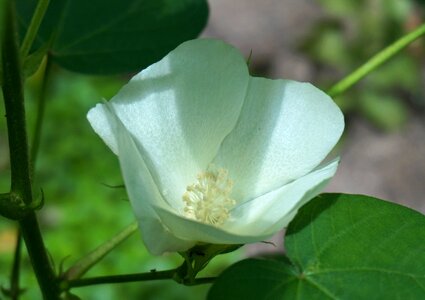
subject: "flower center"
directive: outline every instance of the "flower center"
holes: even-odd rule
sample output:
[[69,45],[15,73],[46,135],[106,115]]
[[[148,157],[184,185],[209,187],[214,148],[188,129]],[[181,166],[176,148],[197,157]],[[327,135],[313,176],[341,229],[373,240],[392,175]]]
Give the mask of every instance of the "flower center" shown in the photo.
[[230,196],[233,186],[232,180],[228,178],[228,171],[224,169],[220,168],[216,170],[204,172],[198,175],[195,184],[189,185],[182,197],[185,204],[184,213],[186,217],[205,223],[217,226],[221,225],[229,218],[230,214],[229,210],[235,205],[235,200],[231,199]]

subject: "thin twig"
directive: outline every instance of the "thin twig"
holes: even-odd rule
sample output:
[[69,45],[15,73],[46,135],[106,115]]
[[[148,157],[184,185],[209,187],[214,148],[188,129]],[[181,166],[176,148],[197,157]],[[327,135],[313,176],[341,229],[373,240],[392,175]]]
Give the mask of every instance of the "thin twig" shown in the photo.
[[30,157],[33,173],[35,169],[35,165],[39,148],[41,138],[42,126],[44,118],[47,89],[50,77],[51,69],[51,59],[49,55],[47,55],[45,68],[41,86],[38,96],[37,101],[37,106],[36,119],[31,146],[31,150]]
[[391,58],[397,54],[406,47],[417,39],[425,34],[425,23],[418,27],[418,28],[406,35],[405,35],[381,51],[371,58],[365,63],[349,75],[345,77],[330,88],[327,93],[332,97],[334,97],[344,92],[371,72],[380,66]]
[[81,259],[66,271],[61,277],[67,280],[71,280],[81,278],[86,272],[103,258],[114,249],[124,241],[137,230],[138,226],[137,221],[128,226],[123,230],[115,236],[98,247],[86,256]]

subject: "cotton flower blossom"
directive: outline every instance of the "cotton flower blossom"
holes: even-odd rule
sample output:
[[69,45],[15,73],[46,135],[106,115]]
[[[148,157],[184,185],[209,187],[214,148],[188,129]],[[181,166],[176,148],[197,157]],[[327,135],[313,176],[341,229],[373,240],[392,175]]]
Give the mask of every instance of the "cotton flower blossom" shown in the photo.
[[146,246],[151,253],[156,254],[173,251],[184,251],[199,243],[226,244],[243,244],[265,240],[286,226],[293,218],[301,206],[320,192],[337,170],[338,160],[319,166],[340,138],[344,127],[343,115],[330,97],[310,84],[287,80],[273,80],[250,76],[243,56],[233,47],[220,41],[207,39],[199,39],[183,43],[164,58],[136,75],[108,102],[98,104],[88,112],[88,118],[94,130],[118,157],[128,195]]

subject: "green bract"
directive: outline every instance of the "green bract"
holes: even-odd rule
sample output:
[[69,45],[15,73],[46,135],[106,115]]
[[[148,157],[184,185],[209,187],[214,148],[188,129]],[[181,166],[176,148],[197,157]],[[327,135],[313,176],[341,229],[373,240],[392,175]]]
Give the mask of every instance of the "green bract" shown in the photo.
[[200,39],[184,43],[158,62],[139,73],[108,103],[99,104],[87,114],[93,128],[119,158],[125,183],[130,200],[141,229],[144,242],[151,253],[158,254],[168,251],[184,251],[198,243],[239,244],[254,242],[266,239],[288,224],[302,205],[319,193],[335,172],[338,162],[334,161],[322,167],[316,168],[337,142],[344,128],[343,114],[327,95],[310,84],[284,80],[272,80],[250,76],[244,58],[236,49],[220,41]]

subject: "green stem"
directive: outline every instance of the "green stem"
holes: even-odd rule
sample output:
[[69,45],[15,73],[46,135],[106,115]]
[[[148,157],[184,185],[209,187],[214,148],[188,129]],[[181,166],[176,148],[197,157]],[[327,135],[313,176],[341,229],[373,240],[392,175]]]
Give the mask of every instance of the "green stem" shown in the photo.
[[21,253],[22,243],[22,236],[20,231],[18,228],[17,241],[14,256],[11,274],[10,283],[10,296],[11,300],[18,300],[21,291],[19,282],[20,274]]
[[23,88],[19,58],[17,51],[16,34],[15,26],[13,17],[14,15],[13,6],[9,0],[8,10],[6,14],[6,20],[5,29],[2,46],[2,64],[4,75],[4,81],[2,86],[7,120],[7,124],[10,154],[11,176],[11,193],[18,198],[22,199],[25,204],[30,205],[32,201],[32,192],[29,174],[29,170],[27,140]]
[[75,265],[70,268],[64,273],[62,277],[66,280],[71,280],[80,278],[83,275],[92,267],[97,263],[110,252],[125,240],[138,229],[138,225],[136,221],[128,226],[118,234],[97,248],[89,254],[78,261]]
[[44,117],[47,88],[50,76],[51,66],[51,59],[49,55],[47,55],[47,59],[42,81],[41,89],[38,95],[37,102],[37,106],[36,121],[32,140],[30,157],[32,165],[32,170],[34,170],[40,143],[41,138],[42,126]]
[[26,217],[19,222],[21,230],[26,246],[34,272],[38,281],[44,300],[55,300],[59,299],[59,287],[58,282],[44,244],[35,213],[32,212]]
[[334,97],[346,91],[353,85],[359,81],[368,74],[405,48],[411,43],[420,37],[425,34],[425,23],[418,27],[418,28],[399,39],[389,46],[368,60],[368,61],[353,72],[338,82],[329,89],[327,93],[332,97]]
[[218,277],[205,277],[201,278],[197,278],[195,279],[190,283],[185,285],[193,286],[194,285],[209,284],[213,283],[217,278]]
[[70,288],[80,287],[92,285],[107,284],[123,283],[144,281],[159,280],[173,279],[175,273],[175,269],[170,270],[160,271],[154,271],[146,273],[141,273],[120,275],[104,276],[89,278],[72,280],[63,283],[62,290],[67,290]]
[[[3,48],[1,44],[3,41],[4,28],[6,11],[6,5],[8,0],[0,0],[0,59],[2,56],[2,48]],[[0,86],[2,86],[3,78],[2,64],[0,62]]]
[[21,47],[20,51],[22,59],[25,59],[29,52],[36,36],[49,4],[49,0],[39,0],[28,28]]
[[39,227],[38,221],[36,217],[35,213],[30,213],[28,216],[19,222],[21,227],[22,234],[24,239],[31,263],[37,279],[42,293],[45,300],[54,300],[59,299],[59,287],[58,282],[44,244]]
[[[105,276],[74,280],[72,280],[63,284],[62,289],[65,290],[72,288],[88,286],[92,285],[107,284],[125,283],[132,282],[149,281],[156,280],[165,280],[174,279],[176,268],[171,270],[161,271],[153,271],[146,273],[142,273],[121,275]],[[204,278],[199,278],[190,283],[190,285],[196,285],[212,283],[216,278],[214,277],[208,277]]]
[[[15,20],[14,2],[8,0],[7,5],[5,28],[2,44],[3,87],[2,87],[7,119],[7,126],[9,142],[11,175],[11,197],[18,198],[27,206],[31,206],[32,200],[32,189],[31,185],[26,128],[23,89],[20,60],[17,44]],[[21,230],[33,268],[43,295],[44,299],[58,299],[59,291],[56,279],[47,254],[37,221],[35,213],[31,210],[19,222]]]

